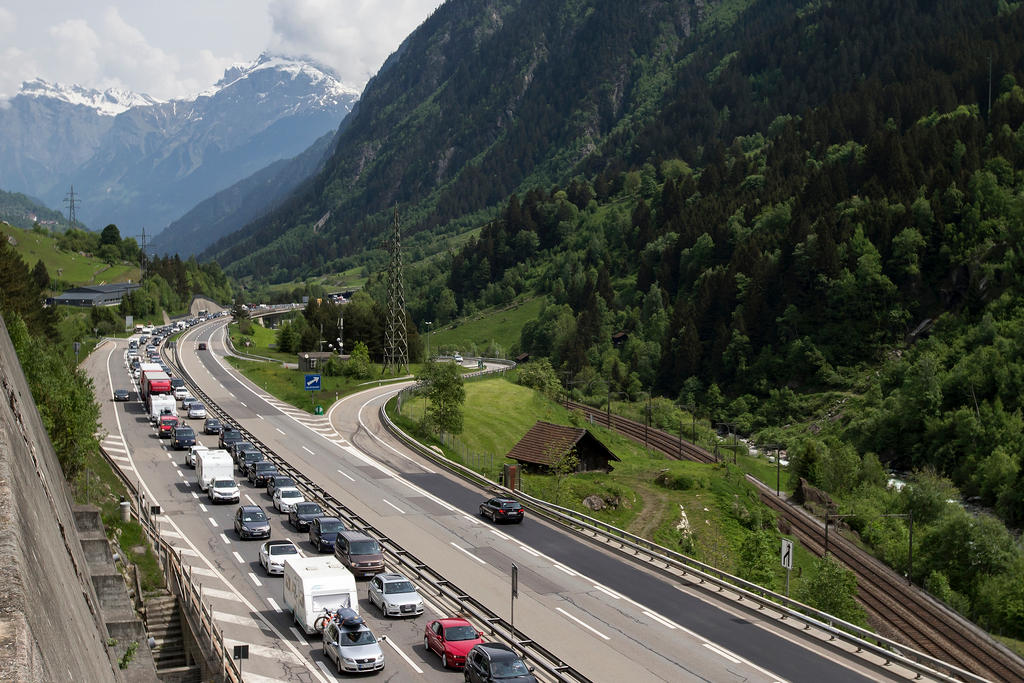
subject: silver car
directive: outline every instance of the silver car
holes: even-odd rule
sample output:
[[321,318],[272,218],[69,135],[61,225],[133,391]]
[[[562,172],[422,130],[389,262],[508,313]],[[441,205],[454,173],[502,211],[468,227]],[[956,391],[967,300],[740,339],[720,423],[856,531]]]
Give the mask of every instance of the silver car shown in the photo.
[[378,607],[385,616],[414,616],[422,614],[424,609],[423,602],[412,582],[399,573],[382,573],[374,576],[369,583],[368,596],[370,603]]
[[190,404],[188,408],[188,418],[206,418],[206,411],[204,405],[200,403],[195,402]]
[[331,621],[323,631],[323,650],[326,657],[336,664],[337,673],[378,671],[384,669],[384,656],[378,640],[360,618],[358,625],[344,626],[337,621]]

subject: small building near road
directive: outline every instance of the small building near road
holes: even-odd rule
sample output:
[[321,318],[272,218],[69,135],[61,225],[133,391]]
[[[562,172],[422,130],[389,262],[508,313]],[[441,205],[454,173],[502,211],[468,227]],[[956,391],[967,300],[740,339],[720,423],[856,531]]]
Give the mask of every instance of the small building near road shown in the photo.
[[621,460],[586,429],[554,424],[539,420],[505,456],[518,462],[527,470],[540,471],[549,470],[555,465],[569,452],[574,452],[578,459],[577,472],[594,471],[610,471],[612,467],[611,462]]
[[302,352],[298,354],[298,369],[302,372],[310,372],[322,370],[329,359],[338,355],[333,352]]
[[141,286],[136,283],[116,283],[112,284],[83,286],[69,289],[58,296],[46,299],[49,305],[67,305],[84,307],[103,306],[114,306],[120,304],[123,297]]

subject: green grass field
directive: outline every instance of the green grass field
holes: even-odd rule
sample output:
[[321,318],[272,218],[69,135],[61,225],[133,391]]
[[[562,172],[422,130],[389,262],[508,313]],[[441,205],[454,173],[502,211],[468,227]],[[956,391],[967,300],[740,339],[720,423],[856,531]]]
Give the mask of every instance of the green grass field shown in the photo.
[[[584,513],[728,571],[733,571],[750,517],[765,514],[751,486],[743,479],[746,467],[723,463],[711,465],[671,460],[609,430],[588,423],[584,415],[570,412],[534,391],[497,377],[467,382],[463,434],[443,445],[434,437],[418,433],[417,425],[425,407],[423,398],[406,399],[400,417],[390,408],[389,415],[422,442],[444,448],[448,457],[496,481],[502,464],[513,462],[503,457],[537,420],[586,428],[619,458],[610,473],[594,472],[576,474],[559,483],[553,475],[525,474],[521,486],[526,493]],[[589,495],[599,496],[609,507],[594,513],[581,503]],[[676,482],[674,489],[655,483],[660,474]],[[679,529],[685,511],[690,536]],[[785,575],[779,569],[776,587],[784,586]]]
[[462,320],[439,329],[432,330],[429,335],[432,354],[458,351],[466,355],[478,356],[489,350],[496,350],[506,356],[513,345],[518,345],[522,328],[526,322],[535,318],[539,313],[543,304],[543,298],[535,298],[501,309],[489,309],[467,320]]
[[[256,323],[252,325],[253,335],[243,335],[238,332],[238,323],[229,323],[229,332],[232,343],[239,352],[272,358],[286,362],[297,363],[297,354],[280,352],[275,348],[277,331],[266,328]],[[254,345],[247,347],[242,346],[247,338]]]
[[131,281],[139,281],[140,271],[137,265],[122,263],[111,266],[99,259],[77,253],[57,250],[55,238],[10,226],[4,224],[2,231],[16,239],[15,249],[30,268],[34,267],[37,261],[42,259],[51,277],[76,285],[97,284]]

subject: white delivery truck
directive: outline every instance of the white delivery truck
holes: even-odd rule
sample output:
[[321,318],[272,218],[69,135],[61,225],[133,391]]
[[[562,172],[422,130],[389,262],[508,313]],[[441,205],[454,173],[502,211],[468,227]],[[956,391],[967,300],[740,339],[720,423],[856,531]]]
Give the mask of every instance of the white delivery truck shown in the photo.
[[234,470],[234,463],[232,458],[226,450],[214,449],[199,451],[196,455],[196,480],[201,490],[205,492],[208,488],[211,481],[216,478],[233,478]]
[[285,609],[291,610],[295,622],[308,634],[317,632],[316,621],[328,610],[333,614],[337,609],[345,607],[358,611],[358,597],[355,577],[334,557],[313,556],[309,557],[287,557],[284,562],[283,587],[283,598]]
[[158,422],[160,415],[165,414],[177,415],[177,404],[172,394],[155,394],[150,397],[151,410],[149,420],[153,423]]

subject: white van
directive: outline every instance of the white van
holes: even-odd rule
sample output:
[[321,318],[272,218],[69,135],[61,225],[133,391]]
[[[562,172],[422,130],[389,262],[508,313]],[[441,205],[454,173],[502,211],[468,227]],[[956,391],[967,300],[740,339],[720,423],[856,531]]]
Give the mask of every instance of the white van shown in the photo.
[[210,481],[216,478],[223,478],[228,479],[233,478],[234,470],[234,462],[228,451],[218,449],[199,451],[196,455],[196,481],[203,492],[207,491]]
[[326,610],[333,614],[338,608],[348,608],[359,611],[358,597],[355,577],[335,557],[289,557],[285,559],[282,589],[285,608],[292,611],[294,621],[309,635],[317,631],[315,624],[318,618],[324,615]]

